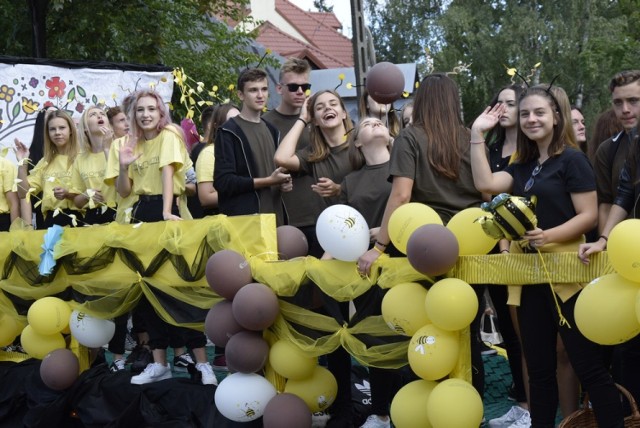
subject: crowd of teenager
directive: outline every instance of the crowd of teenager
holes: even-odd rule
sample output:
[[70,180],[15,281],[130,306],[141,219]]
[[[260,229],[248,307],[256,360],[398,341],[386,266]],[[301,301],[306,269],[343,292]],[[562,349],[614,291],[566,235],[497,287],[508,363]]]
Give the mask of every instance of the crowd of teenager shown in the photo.
[[[18,217],[37,228],[137,221],[175,221],[213,215],[275,214],[276,225],[294,225],[306,235],[311,256],[328,259],[315,234],[315,221],[324,209],[339,202],[357,208],[371,228],[371,247],[356,263],[360,274],[369,275],[380,255],[402,256],[390,240],[388,224],[395,210],[411,201],[427,204],[437,212],[445,224],[461,210],[477,206],[501,193],[536,199],[537,226],[518,241],[499,241],[493,254],[575,251],[582,262],[588,263],[590,254],[605,250],[609,233],[618,222],[634,216],[639,195],[636,129],[640,112],[640,70],[618,72],[609,83],[613,107],[599,116],[589,140],[583,116],[559,84],[512,84],[499,89],[487,108],[468,127],[463,123],[458,85],[446,74],[433,73],[421,80],[413,100],[397,112],[392,105],[378,104],[365,90],[359,102],[359,120],[354,123],[340,95],[332,89],[311,88],[309,63],[291,57],[282,66],[276,88],[281,100],[276,108],[266,112],[269,90],[267,72],[251,67],[240,72],[236,87],[241,107],[227,103],[206,109],[202,115],[203,138],[193,146],[186,144],[184,128],[173,123],[166,103],[153,91],[138,91],[126,97],[119,107],[106,110],[94,105],[86,109],[77,124],[62,110],[50,109],[39,112],[31,145],[15,140],[16,166],[0,158],[3,194],[0,198],[0,227],[6,231]],[[610,349],[587,340],[575,326],[574,307],[584,283],[527,285],[519,286],[472,284],[481,303],[488,295],[499,320],[513,380],[512,395],[516,404],[506,415],[488,422],[491,427],[554,427],[558,406],[565,417],[579,408],[581,390],[587,392],[600,427],[622,427],[625,410],[614,380],[640,398],[639,338]],[[172,377],[166,348],[175,349],[174,365],[195,368],[204,384],[218,383],[205,350],[206,337],[201,333],[167,324],[144,297],[133,311],[133,323],[151,357],[131,382],[139,385]],[[327,427],[352,427],[350,357],[341,347],[327,356],[326,363],[339,384]],[[361,427],[390,427],[389,408],[400,371],[369,367],[373,411]],[[349,306],[312,287],[302,305],[317,312],[349,318]],[[484,378],[479,323],[484,304],[471,325],[472,380],[480,395],[484,394]],[[119,327],[109,349],[116,355],[112,370],[123,370],[127,316],[116,320]],[[379,314],[384,291],[376,287],[354,302],[356,312]],[[14,177],[20,180],[15,192]]]

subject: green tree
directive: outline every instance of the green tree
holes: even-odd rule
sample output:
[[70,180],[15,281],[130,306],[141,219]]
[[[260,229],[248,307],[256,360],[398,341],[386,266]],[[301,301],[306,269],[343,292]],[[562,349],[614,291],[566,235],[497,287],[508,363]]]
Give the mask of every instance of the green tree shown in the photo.
[[[220,88],[220,97],[225,98],[235,92],[226,90],[230,84],[235,83],[238,70],[250,64],[258,64],[259,57],[248,49],[253,34],[229,28],[221,19],[226,19],[236,22],[243,20],[248,0],[229,2],[225,0],[87,0],[80,1],[66,0],[28,0],[46,8],[46,28],[35,34],[36,23],[32,24],[29,8],[21,2],[10,2],[8,8],[0,9],[0,39],[6,44],[3,53],[16,56],[31,56],[30,45],[32,35],[46,34],[46,53],[48,58],[83,60],[97,60],[146,64],[162,64],[171,67],[182,67],[187,75],[204,84],[202,93],[206,95],[214,84]],[[180,103],[178,98],[174,97],[174,107]],[[4,40],[14,40],[11,45]]]
[[333,12],[334,7],[326,4],[326,0],[314,0],[313,4],[316,9],[321,12]]
[[507,68],[515,68],[533,83],[550,81],[557,76],[556,82],[566,90],[572,102],[580,102],[588,120],[609,106],[608,80],[616,71],[637,67],[637,58],[640,51],[640,31],[635,23],[640,17],[637,0],[620,0],[608,2],[593,0],[567,0],[560,2],[552,0],[508,0],[485,2],[466,0],[443,1],[434,11],[433,2],[425,6],[411,0],[388,0],[387,19],[374,13],[372,8],[380,0],[369,0],[368,6],[378,58],[398,62],[422,62],[424,48],[429,49],[433,57],[435,70],[447,72],[459,71],[459,65],[469,65],[468,70],[453,75],[461,87],[465,117],[469,122],[481,111],[499,88],[515,80],[507,74]]
[[422,0],[366,0],[365,11],[366,22],[372,34],[378,62],[387,61],[394,63],[418,63],[419,70],[423,75],[430,67],[429,61],[425,50],[432,45],[437,44],[438,33],[434,24],[444,6],[445,1],[437,0],[426,1]]

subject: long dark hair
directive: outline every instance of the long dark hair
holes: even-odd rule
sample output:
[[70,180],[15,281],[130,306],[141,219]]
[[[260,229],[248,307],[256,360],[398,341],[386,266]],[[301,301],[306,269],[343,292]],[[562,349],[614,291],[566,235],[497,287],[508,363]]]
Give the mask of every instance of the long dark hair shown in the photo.
[[[488,132],[485,139],[486,139],[488,145],[498,144],[504,142],[506,138],[506,133],[505,128],[498,124]],[[516,104],[517,104],[524,89],[521,84],[510,84],[499,89],[491,101],[490,104],[491,107],[495,106],[498,102],[498,99],[501,93],[506,90],[510,90],[514,91]]]
[[[546,99],[549,103],[553,114],[555,115],[557,122],[554,126],[552,140],[547,150],[549,157],[561,154],[568,142],[568,134],[566,125],[565,115],[561,113],[561,108],[558,102],[547,86],[546,90],[543,84],[538,86],[531,87],[522,93],[521,97],[518,103],[519,109],[522,102],[527,97],[536,95]],[[537,159],[540,155],[537,144],[525,135],[521,128],[520,115],[518,115],[517,161],[523,163],[529,162]]]
[[34,129],[32,140],[29,149],[29,155],[30,161],[27,168],[29,172],[44,156],[45,123],[46,116],[50,109],[55,108],[52,106],[46,106],[37,113]]
[[452,180],[457,180],[464,138],[468,144],[469,133],[462,121],[459,92],[456,83],[445,74],[437,73],[426,76],[421,82],[414,99],[413,126],[422,128],[426,135],[426,151],[429,163],[438,174]]

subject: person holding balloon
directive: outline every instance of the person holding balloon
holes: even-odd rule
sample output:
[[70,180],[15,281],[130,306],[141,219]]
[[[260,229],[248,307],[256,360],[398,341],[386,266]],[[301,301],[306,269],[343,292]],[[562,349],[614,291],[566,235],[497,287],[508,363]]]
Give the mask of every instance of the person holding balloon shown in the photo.
[[[586,155],[570,143],[567,125],[560,106],[550,86],[529,87],[518,100],[518,118],[519,124],[516,160],[503,171],[492,173],[485,151],[484,134],[497,124],[506,106],[499,104],[487,108],[474,122],[471,130],[470,147],[474,182],[478,190],[492,194],[509,193],[517,196],[537,198],[537,227],[524,235],[522,241],[511,243],[512,252],[521,247],[524,252],[535,253],[543,246],[550,250],[562,246],[566,251],[577,250],[580,242],[597,221],[597,212],[594,174]],[[615,385],[603,362],[601,347],[585,338],[575,326],[574,307],[581,288],[581,284],[536,284],[523,287],[519,302],[516,295],[510,297],[515,305],[519,303],[518,312],[523,349],[529,374],[531,420],[533,427],[553,427],[558,405],[558,392],[556,378],[556,341],[559,332],[576,373],[589,394],[599,427],[623,427],[622,405]]]
[[[445,225],[456,213],[470,207],[479,207],[483,200],[483,195],[475,188],[472,177],[468,143],[469,133],[462,122],[458,89],[454,81],[445,74],[436,73],[426,76],[421,82],[416,94],[413,107],[412,126],[403,129],[395,140],[390,159],[389,173],[392,179],[392,186],[374,247],[359,258],[357,268],[364,275],[368,275],[379,257],[390,246],[389,222],[392,215],[400,207],[411,202],[423,203],[435,210]],[[484,389],[484,374],[479,337],[479,316],[471,323],[473,379],[473,384],[481,395]],[[480,301],[484,287],[473,287]]]
[[393,103],[386,104],[380,103],[373,99],[366,87],[364,87],[358,105],[358,111],[360,112],[361,118],[368,117],[379,118],[389,130],[390,136],[396,137],[401,127],[401,123],[393,107]]
[[[347,135],[352,130],[353,125],[341,97],[334,90],[324,90],[314,94],[306,100],[300,111],[300,115],[291,129],[282,140],[273,158],[276,165],[289,171],[311,176],[316,182],[310,186],[321,203],[319,209],[338,203],[341,190],[340,184],[344,178],[352,169],[349,161]],[[352,426],[350,409],[351,385],[350,376],[351,358],[344,348],[340,347],[328,355],[328,367],[338,382],[338,393],[333,408],[329,410],[332,416],[327,426]],[[348,302],[338,302],[325,295],[323,300],[325,305],[337,306],[333,312],[341,314],[341,322],[348,319]],[[297,150],[297,145],[308,125],[310,146]],[[323,254],[309,254],[319,259]],[[314,288],[314,301],[319,296]],[[316,218],[322,213],[318,211]],[[326,307],[319,310],[325,311]]]
[[[341,184],[341,203],[351,206],[361,213],[371,229],[371,241],[375,242],[384,211],[392,186],[388,181],[390,152],[392,139],[389,130],[380,119],[368,117],[361,120],[349,135],[349,157],[354,171],[348,174]],[[394,391],[393,386],[400,384],[400,374],[397,370],[368,367],[371,389],[371,413],[362,427],[390,427],[389,408]],[[356,317],[363,317],[381,314],[381,304],[384,293],[380,287],[374,286],[365,294],[355,299]],[[394,255],[403,256],[400,252],[394,250]]]

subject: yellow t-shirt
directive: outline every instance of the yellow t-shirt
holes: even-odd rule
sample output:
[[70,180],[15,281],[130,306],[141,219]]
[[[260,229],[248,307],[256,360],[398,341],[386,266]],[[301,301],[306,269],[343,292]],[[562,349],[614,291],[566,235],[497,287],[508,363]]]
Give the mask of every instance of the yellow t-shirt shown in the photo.
[[[122,144],[126,141],[124,136],[113,141],[110,147],[109,154],[107,158],[105,173],[104,178],[104,183],[108,186],[115,188],[115,180],[119,174],[119,155]],[[138,196],[132,192],[125,198],[122,198],[116,191],[116,199],[117,207],[115,220],[119,223],[125,223],[126,215],[126,210],[133,207],[138,200]]]
[[[71,192],[78,194],[86,194],[87,189],[100,190],[107,206],[114,208],[116,205],[116,190],[114,185],[107,185],[104,178],[107,164],[107,160],[104,152],[95,153],[91,152],[85,152],[76,157],[72,170],[71,183]],[[84,208],[88,208],[88,203]]]
[[196,163],[196,179],[197,183],[213,182],[214,166],[215,157],[214,154],[214,147],[211,143],[201,150]]
[[68,165],[68,155],[56,154],[51,163],[47,163],[44,158],[39,161],[31,171],[28,177],[29,186],[35,189],[34,194],[42,193],[42,200],[41,209],[44,215],[56,209],[69,209],[78,211],[72,200],[67,199],[59,200],[55,198],[53,191],[54,187],[62,187],[68,190],[71,190],[71,173],[72,167]]
[[181,138],[173,131],[164,129],[156,138],[139,143],[135,150],[135,154],[142,154],[139,158],[128,167],[129,177],[133,180],[132,192],[138,195],[162,195],[162,167],[173,164],[175,170],[173,177],[173,195],[182,195],[185,190],[186,170],[192,167],[192,163]]
[[0,157],[0,213],[4,214],[10,212],[10,207],[6,197],[6,193],[11,192],[17,175],[17,168],[13,163],[5,158]]

